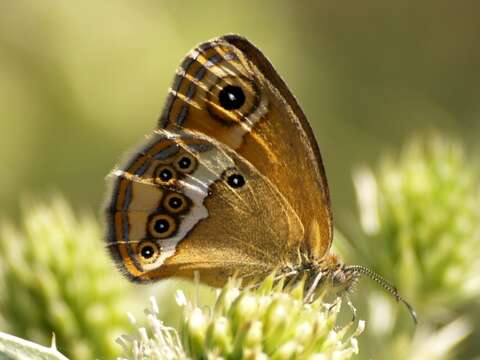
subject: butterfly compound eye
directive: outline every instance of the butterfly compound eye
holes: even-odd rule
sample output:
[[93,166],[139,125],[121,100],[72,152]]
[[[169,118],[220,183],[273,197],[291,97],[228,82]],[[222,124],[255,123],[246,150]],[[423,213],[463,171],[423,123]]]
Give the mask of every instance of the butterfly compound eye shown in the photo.
[[246,182],[244,177],[241,174],[236,173],[229,175],[227,178],[227,182],[230,187],[235,188],[239,188],[244,186]]
[[229,110],[236,110],[242,107],[245,102],[246,98],[244,93],[241,87],[231,85],[227,85],[220,91],[219,96],[219,100],[220,104],[224,109]]

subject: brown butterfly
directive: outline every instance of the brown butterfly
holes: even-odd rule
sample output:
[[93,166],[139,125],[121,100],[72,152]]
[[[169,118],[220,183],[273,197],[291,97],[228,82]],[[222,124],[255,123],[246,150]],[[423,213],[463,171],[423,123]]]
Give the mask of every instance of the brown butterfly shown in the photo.
[[328,253],[334,236],[328,186],[319,149],[310,126],[302,110],[284,82],[264,55],[246,39],[237,35],[226,35],[199,45],[186,56],[177,71],[157,128],[125,164],[113,171],[114,181],[106,211],[108,232],[107,237],[108,248],[122,271],[133,281],[146,282],[173,276],[191,278],[197,271],[202,282],[219,287],[233,274],[251,280],[265,276],[275,270],[294,278],[307,276],[312,289],[326,282],[348,289],[362,273],[377,281],[413,311],[394,287],[378,275],[361,266],[348,266],[340,263],[335,255]]

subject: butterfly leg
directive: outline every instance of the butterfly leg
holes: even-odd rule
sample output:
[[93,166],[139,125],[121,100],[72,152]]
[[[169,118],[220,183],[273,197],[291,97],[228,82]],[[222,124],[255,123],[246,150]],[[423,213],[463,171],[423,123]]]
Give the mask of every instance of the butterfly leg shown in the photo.
[[351,322],[354,323],[356,319],[357,315],[357,310],[354,306],[352,302],[348,293],[349,292],[345,292],[342,296],[344,300],[345,301],[352,312],[352,317]]
[[319,284],[321,279],[323,276],[322,272],[318,272],[315,277],[311,285],[310,285],[304,298],[306,302],[312,302],[313,300],[313,295]]

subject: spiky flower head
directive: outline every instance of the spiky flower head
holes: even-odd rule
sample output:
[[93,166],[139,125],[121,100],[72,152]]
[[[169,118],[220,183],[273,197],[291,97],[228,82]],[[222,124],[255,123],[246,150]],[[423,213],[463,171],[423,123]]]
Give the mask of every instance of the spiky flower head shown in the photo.
[[71,359],[113,358],[117,353],[117,346],[110,340],[129,327],[124,315],[128,308],[125,302],[128,285],[117,273],[107,256],[102,239],[102,231],[100,225],[90,216],[76,217],[72,210],[62,198],[56,197],[47,205],[29,204],[24,211],[21,229],[5,222],[0,229],[0,306],[1,330],[46,345],[50,343],[53,332],[56,336],[59,350]]
[[478,208],[480,201],[480,176],[473,160],[468,158],[460,144],[437,135],[427,140],[416,139],[409,144],[398,158],[391,157],[384,159],[376,170],[362,169],[354,177],[360,210],[362,228],[366,239],[358,241],[369,264],[374,264],[375,269],[393,280],[424,316],[433,312],[437,316],[480,295],[480,212]]
[[283,290],[281,285],[275,286],[271,275],[256,289],[240,289],[238,281],[232,280],[218,293],[215,303],[212,307],[202,307],[195,302],[188,302],[180,291],[177,295],[177,301],[183,308],[184,314],[178,335],[173,329],[164,326],[158,318],[158,309],[154,300],[147,314],[150,329],[141,328],[137,330],[137,334],[122,337],[119,341],[123,344],[126,359],[142,360],[149,359],[290,359],[308,359],[337,360],[350,359],[359,352],[356,337],[362,332],[364,325],[362,321],[341,326],[336,322],[341,304],[340,298],[330,305],[321,297],[307,305],[303,299],[303,283],[290,290]]

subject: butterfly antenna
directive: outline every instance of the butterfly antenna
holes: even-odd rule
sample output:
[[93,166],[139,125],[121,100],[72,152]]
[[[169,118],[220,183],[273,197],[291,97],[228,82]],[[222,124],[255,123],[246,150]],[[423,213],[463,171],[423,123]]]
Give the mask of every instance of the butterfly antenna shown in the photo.
[[351,271],[358,274],[364,275],[368,277],[377,283],[393,296],[394,296],[397,301],[401,302],[405,305],[409,312],[415,324],[419,323],[418,322],[417,315],[415,311],[411,305],[401,296],[397,288],[377,273],[363,266],[359,265],[352,265],[345,268],[346,271]]

